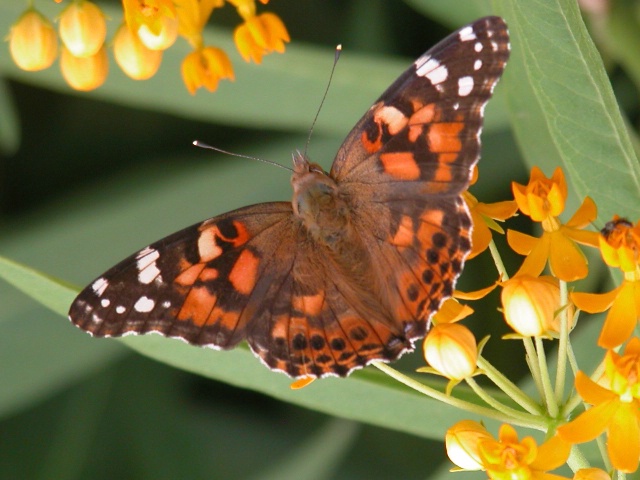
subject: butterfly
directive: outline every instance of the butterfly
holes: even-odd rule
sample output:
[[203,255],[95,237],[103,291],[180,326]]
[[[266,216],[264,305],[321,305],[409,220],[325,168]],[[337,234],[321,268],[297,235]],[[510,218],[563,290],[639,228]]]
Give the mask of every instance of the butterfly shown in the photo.
[[430,317],[451,294],[470,248],[471,217],[460,195],[468,186],[472,170],[479,158],[483,110],[503,72],[510,51],[506,22],[496,16],[482,18],[454,32],[420,57],[389,87],[357,123],[339,149],[329,174],[298,151],[293,158],[293,201],[256,204],[208,219],[153,243],[114,266],[81,291],[69,309],[70,321],[96,337],[110,337],[155,332],[200,346],[229,350],[245,339],[253,352],[268,368],[296,377],[344,376],[374,361],[391,362],[414,348],[414,341],[425,336]]

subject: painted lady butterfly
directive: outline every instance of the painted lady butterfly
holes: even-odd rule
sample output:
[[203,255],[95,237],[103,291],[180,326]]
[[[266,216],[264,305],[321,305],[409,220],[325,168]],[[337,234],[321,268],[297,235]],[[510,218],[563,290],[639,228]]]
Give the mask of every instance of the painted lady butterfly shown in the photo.
[[483,111],[509,57],[509,36],[503,19],[487,16],[455,32],[424,54],[388,88],[352,130],[338,152],[329,175],[299,152],[294,155],[293,202],[266,203],[242,208],[189,227],[150,245],[118,264],[87,286],[72,304],[69,315],[72,322],[93,335],[103,337],[156,332],[200,346],[229,349],[246,339],[253,352],[270,368],[295,377],[345,376],[375,360],[392,361],[413,348],[413,342],[425,335],[429,318],[452,292],[470,248],[471,217],[460,195],[468,187],[471,171],[479,157]]

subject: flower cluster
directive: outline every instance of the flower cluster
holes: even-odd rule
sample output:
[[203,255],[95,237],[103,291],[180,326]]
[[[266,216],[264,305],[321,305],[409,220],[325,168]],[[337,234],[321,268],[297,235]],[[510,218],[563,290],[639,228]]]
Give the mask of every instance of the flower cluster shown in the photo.
[[[144,80],[153,76],[159,69],[164,51],[173,45],[179,36],[183,37],[193,49],[182,62],[181,73],[187,89],[192,95],[201,86],[213,92],[221,79],[235,79],[231,61],[223,49],[204,44],[203,31],[214,9],[225,6],[225,0],[123,0],[123,20],[112,39],[113,51],[116,62],[126,75],[135,80]],[[106,46],[107,28],[107,17],[96,4],[88,0],[70,0],[58,17],[58,33],[51,21],[31,5],[13,25],[8,37],[11,56],[18,67],[29,72],[49,68],[59,56],[60,66],[64,79],[74,89],[84,91],[95,89],[105,82],[108,72],[108,62]],[[260,63],[264,55],[273,52],[284,52],[286,43],[290,40],[286,27],[278,16],[269,12],[258,14],[255,0],[227,0],[236,10],[243,21],[235,30],[233,36],[239,52],[245,61]],[[270,0],[260,0],[264,5]]]
[[[444,393],[456,405],[470,412],[504,421],[495,439],[483,425],[471,420],[464,420],[451,427],[445,437],[448,456],[461,470],[483,470],[491,479],[563,478],[549,472],[567,463],[575,473],[575,479],[609,479],[612,471],[628,473],[637,471],[640,460],[640,338],[634,337],[633,332],[640,317],[640,226],[616,215],[599,233],[585,229],[597,219],[596,203],[588,196],[566,223],[561,220],[568,194],[564,173],[558,167],[549,179],[535,166],[527,185],[512,184],[513,200],[484,205],[468,193],[464,195],[474,223],[474,247],[471,258],[489,248],[497,268],[496,283],[476,292],[454,292],[454,299],[447,300],[432,320],[433,325],[422,346],[428,366],[417,371],[445,376],[449,381]],[[458,322],[472,313],[472,309],[460,301],[479,299],[496,288],[500,288],[501,310],[505,322],[514,331],[503,338],[523,341],[526,358],[539,398],[528,395],[496,369],[481,353],[489,338],[478,343],[470,330]],[[581,371],[571,348],[570,335],[582,310],[591,313],[609,310],[598,340],[603,362],[591,375]],[[571,283],[590,274],[587,259],[580,245],[598,248],[605,263],[623,274],[622,284],[610,292],[601,294],[578,292]],[[508,246],[526,258],[510,278],[492,238],[492,232],[505,233],[495,220],[505,221],[518,211],[532,219],[541,229],[538,237],[511,230],[506,231]],[[606,434],[606,448],[602,448],[604,470],[591,467],[578,452],[578,444],[592,440]],[[476,402],[462,401],[451,396],[453,388],[464,381],[478,397]],[[558,358],[554,376],[547,365],[544,340],[558,343]],[[513,425],[544,431],[546,441],[539,443],[531,436],[520,439]],[[428,395],[442,399],[442,392],[407,381],[409,385]],[[485,375],[497,388],[491,389],[476,383],[477,375]],[[575,377],[575,392],[566,398],[565,379]],[[582,406],[592,406],[580,413]]]

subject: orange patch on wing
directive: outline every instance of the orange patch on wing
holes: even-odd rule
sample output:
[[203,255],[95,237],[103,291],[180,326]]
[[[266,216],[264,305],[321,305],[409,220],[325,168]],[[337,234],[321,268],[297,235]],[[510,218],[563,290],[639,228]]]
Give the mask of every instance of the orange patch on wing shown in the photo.
[[438,157],[438,162],[444,164],[452,163],[456,161],[459,157],[459,153],[440,153]]
[[366,131],[364,131],[361,136],[361,142],[363,146],[368,153],[374,153],[378,151],[382,146],[381,136],[381,132],[378,132],[378,136],[374,141],[370,141]]
[[[238,221],[233,221],[233,225],[235,226],[237,233],[236,237],[232,239],[224,239],[232,242],[235,247],[245,244],[249,240],[250,236],[248,231],[245,225]],[[220,236],[223,238],[225,237]]]
[[426,224],[429,229],[431,230],[431,234],[436,233],[433,229],[434,226],[438,227],[439,231],[443,223],[444,213],[440,210],[426,210],[420,217],[422,224]]
[[203,281],[209,281],[214,280],[218,278],[219,274],[218,270],[213,268],[205,268],[201,273],[199,279]]
[[216,258],[221,255],[222,249],[217,244],[216,239],[216,235],[220,235],[217,227],[214,226],[201,231],[200,235],[197,242],[198,246],[198,252],[200,256],[200,260],[203,262],[208,262]]
[[292,304],[294,309],[304,313],[306,315],[310,315],[314,316],[319,314],[322,310],[324,303],[324,292],[320,292],[316,295],[302,296],[294,296],[292,299]]
[[229,280],[235,289],[242,294],[246,295],[250,293],[255,285],[257,279],[258,267],[260,262],[258,257],[249,250],[244,249],[240,254],[229,274]]
[[206,323],[208,325],[218,324],[224,329],[231,331],[235,330],[239,317],[239,312],[233,311],[229,311],[219,307],[215,307],[211,312],[208,319]]
[[433,122],[436,114],[436,109],[434,104],[427,104],[427,105],[419,109],[412,114],[409,120],[409,125],[414,125],[425,124]]
[[191,266],[177,276],[174,281],[179,284],[185,286],[189,286],[193,285],[198,278],[205,266],[204,264],[196,264]]
[[461,150],[462,146],[459,134],[464,127],[464,123],[459,123],[437,123],[430,125],[428,133],[428,142],[431,151],[436,153],[445,152],[458,152]]
[[436,182],[446,183],[450,183],[452,180],[452,172],[450,167],[446,165],[440,165],[436,170],[432,180]]
[[208,291],[206,287],[195,287],[191,288],[178,315],[178,320],[185,321],[189,320],[198,326],[204,326],[216,303],[217,297]]
[[420,176],[420,169],[412,153],[406,152],[396,152],[392,153],[384,153],[379,156],[385,172],[394,177],[401,180],[417,180]]
[[391,242],[393,244],[399,246],[408,246],[412,244],[415,235],[414,232],[413,220],[409,216],[403,215],[397,230]]

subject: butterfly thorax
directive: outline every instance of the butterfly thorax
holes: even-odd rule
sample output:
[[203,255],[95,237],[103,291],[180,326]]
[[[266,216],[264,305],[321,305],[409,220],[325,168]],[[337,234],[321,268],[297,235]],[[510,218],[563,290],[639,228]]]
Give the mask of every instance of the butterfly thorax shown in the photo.
[[330,176],[325,173],[319,165],[312,163],[299,151],[294,156],[294,173],[291,180],[294,191],[292,205],[295,214],[315,241],[335,251],[341,249],[351,236],[351,226],[349,209],[344,199],[340,198],[338,185]]

